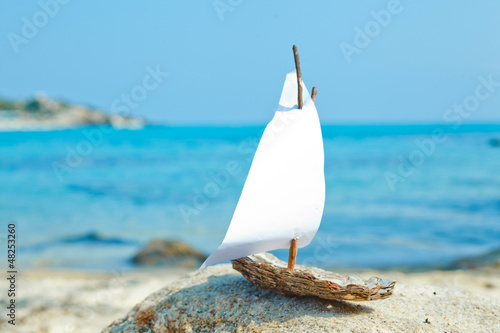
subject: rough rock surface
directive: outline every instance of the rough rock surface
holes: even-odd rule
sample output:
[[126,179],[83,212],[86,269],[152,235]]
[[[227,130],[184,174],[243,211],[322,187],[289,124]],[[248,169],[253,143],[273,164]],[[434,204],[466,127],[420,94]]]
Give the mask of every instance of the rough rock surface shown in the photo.
[[394,295],[389,299],[359,304],[342,301],[330,301],[309,297],[284,297],[251,284],[228,265],[217,265],[191,274],[181,280],[154,293],[138,304],[123,318],[116,321],[102,331],[107,333],[128,332],[326,332],[500,332],[500,299],[457,289],[420,285],[396,285]]
[[161,266],[174,267],[197,268],[204,262],[206,258],[203,254],[184,243],[179,241],[173,241],[158,239],[152,241],[145,246],[133,259],[134,264],[144,266]]

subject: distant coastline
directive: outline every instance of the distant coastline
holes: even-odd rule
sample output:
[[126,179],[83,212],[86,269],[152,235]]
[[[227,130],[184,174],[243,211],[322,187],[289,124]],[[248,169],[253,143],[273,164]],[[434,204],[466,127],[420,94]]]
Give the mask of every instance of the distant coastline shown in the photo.
[[19,102],[0,99],[0,131],[48,130],[76,128],[78,127],[96,125],[110,125],[118,129],[124,128],[129,129],[138,129],[143,128],[146,124],[145,119],[126,116],[111,114],[85,106],[79,105],[73,105],[60,101],[51,99],[44,95],[40,95],[28,100]]

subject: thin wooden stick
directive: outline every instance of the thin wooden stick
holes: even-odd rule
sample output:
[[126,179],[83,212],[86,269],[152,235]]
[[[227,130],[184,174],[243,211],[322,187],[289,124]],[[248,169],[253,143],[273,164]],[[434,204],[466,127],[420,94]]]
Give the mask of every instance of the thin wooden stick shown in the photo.
[[303,105],[302,94],[302,86],[301,81],[302,83],[301,76],[300,61],[297,48],[294,44],[293,49],[294,57],[297,76],[298,92],[298,109],[302,109]]
[[293,271],[295,266],[297,253],[298,248],[297,244],[299,239],[295,238],[291,240],[289,252],[288,265],[287,269],[290,271]]
[[315,87],[312,88],[311,97],[312,101],[315,102],[315,100],[317,92],[317,88]]

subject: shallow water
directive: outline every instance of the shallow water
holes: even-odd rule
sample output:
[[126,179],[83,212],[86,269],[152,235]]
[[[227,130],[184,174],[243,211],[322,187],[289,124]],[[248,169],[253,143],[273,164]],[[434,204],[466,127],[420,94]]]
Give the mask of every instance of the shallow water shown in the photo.
[[[50,267],[100,269],[130,268],[129,258],[148,240],[159,237],[180,239],[207,253],[214,250],[222,240],[234,210],[263,127],[170,127],[153,126],[140,130],[112,130],[95,127],[61,131],[0,133],[0,219],[6,225],[13,220],[18,226],[19,264],[24,267]],[[324,215],[319,232],[311,245],[299,250],[298,262],[328,267],[336,266],[353,267],[422,266],[446,264],[459,257],[481,254],[500,246],[500,148],[489,145],[489,140],[500,136],[500,125],[464,125],[457,129],[440,125],[407,125],[403,126],[323,126],[327,193]],[[431,141],[435,129],[445,130],[445,140]],[[239,167],[236,175],[226,176],[228,161]],[[286,260],[286,249],[276,253]],[[392,183],[386,180],[389,171]]]

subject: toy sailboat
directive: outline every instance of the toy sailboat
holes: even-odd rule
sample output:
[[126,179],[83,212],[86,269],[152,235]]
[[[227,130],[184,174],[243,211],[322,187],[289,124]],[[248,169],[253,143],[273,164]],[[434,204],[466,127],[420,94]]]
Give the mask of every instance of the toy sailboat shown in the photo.
[[[327,299],[341,299],[357,301],[382,299],[391,296],[395,282],[378,278],[371,278],[367,280],[327,272],[317,268],[308,268],[295,264],[297,249],[308,245],[314,237],[320,225],[325,199],[324,154],[320,122],[314,101],[316,88],[310,98],[301,77],[300,64],[297,48],[293,46],[296,70],[287,75],[278,108],[274,117],[266,127],[257,149],[241,195],[226,235],[220,247],[208,257],[201,268],[231,259],[234,268],[242,273],[250,282],[286,295],[307,296],[316,296]],[[290,248],[288,264],[265,252],[285,248]]]

